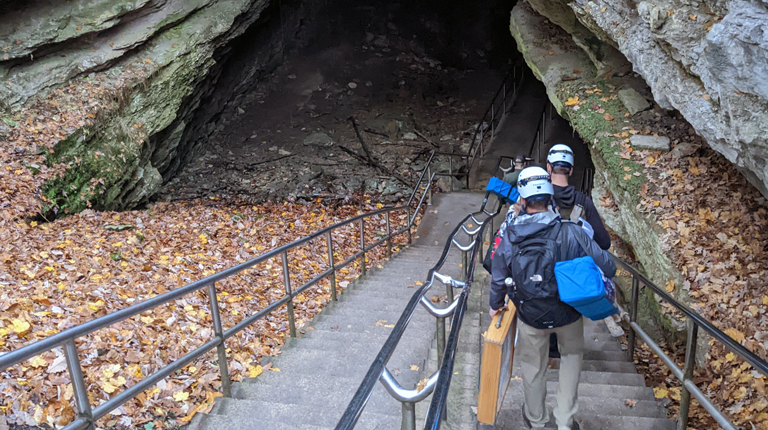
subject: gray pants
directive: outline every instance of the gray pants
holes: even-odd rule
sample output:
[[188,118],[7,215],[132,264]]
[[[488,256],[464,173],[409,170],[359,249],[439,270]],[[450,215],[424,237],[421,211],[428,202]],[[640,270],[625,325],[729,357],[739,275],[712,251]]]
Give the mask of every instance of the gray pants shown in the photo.
[[570,426],[578,409],[578,386],[583,356],[584,345],[583,318],[579,320],[569,325],[557,328],[541,330],[533,328],[518,320],[517,358],[520,362],[525,396],[525,413],[533,427],[543,427],[549,420],[550,416],[545,402],[547,393],[546,384],[546,373],[548,365],[549,339],[551,333],[557,333],[558,345],[561,354],[557,398],[557,405],[553,412],[558,426]]

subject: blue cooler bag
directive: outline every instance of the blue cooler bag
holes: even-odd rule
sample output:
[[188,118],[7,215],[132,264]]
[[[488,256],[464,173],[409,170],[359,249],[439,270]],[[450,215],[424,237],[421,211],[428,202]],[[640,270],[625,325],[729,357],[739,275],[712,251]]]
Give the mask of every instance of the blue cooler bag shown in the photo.
[[584,316],[594,321],[603,319],[618,312],[617,308],[614,303],[607,295],[602,273],[592,257],[586,256],[571,260],[557,262],[554,269],[560,298],[563,302],[573,307]]
[[491,177],[487,185],[486,190],[497,196],[501,200],[508,204],[514,204],[518,200],[519,194],[518,189],[500,179],[495,177]]

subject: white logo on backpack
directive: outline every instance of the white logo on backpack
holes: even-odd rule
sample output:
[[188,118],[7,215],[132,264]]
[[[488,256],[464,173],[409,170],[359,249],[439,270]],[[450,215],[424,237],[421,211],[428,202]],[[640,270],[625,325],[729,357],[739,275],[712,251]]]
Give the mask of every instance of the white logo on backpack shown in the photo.
[[542,276],[540,274],[536,274],[532,276],[531,275],[530,280],[533,282],[542,282],[543,280]]

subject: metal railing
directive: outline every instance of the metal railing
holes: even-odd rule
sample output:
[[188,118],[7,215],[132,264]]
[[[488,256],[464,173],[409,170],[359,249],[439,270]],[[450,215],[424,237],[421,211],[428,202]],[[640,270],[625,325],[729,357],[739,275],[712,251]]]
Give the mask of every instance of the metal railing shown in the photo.
[[[297,336],[293,308],[293,299],[304,291],[326,278],[330,279],[331,300],[337,301],[336,272],[360,259],[361,274],[366,275],[366,252],[386,243],[387,258],[391,256],[393,238],[407,232],[408,244],[413,239],[411,230],[427,195],[431,199],[433,175],[426,184],[422,186],[423,172],[406,205],[384,209],[360,215],[338,223],[270,251],[253,259],[200,280],[123,309],[66,330],[0,356],[0,372],[25,360],[63,346],[78,413],[77,418],[62,429],[67,430],[93,429],[95,422],[123,404],[204,354],[216,348],[218,364],[224,397],[231,397],[231,381],[229,377],[225,341],[282,306],[286,304],[288,316],[290,337]],[[78,338],[206,288],[208,293],[214,337],[180,358],[168,364],[95,408],[90,403],[76,343]],[[226,330],[222,326],[217,296],[216,283],[226,279],[273,258],[281,258],[283,268],[284,296]],[[322,236],[326,237],[328,252],[328,269],[306,282],[297,289],[292,289],[287,252]],[[359,224],[360,246],[358,251],[341,263],[334,262],[333,232],[339,228]],[[385,215],[387,234],[371,244],[365,242],[365,220],[380,215]],[[406,211],[406,226],[392,232],[391,213]],[[417,194],[423,187],[423,193],[412,213],[411,205]]]
[[[687,428],[691,396],[692,394],[723,429],[730,430],[738,429],[728,419],[707,397],[696,385],[693,381],[693,373],[695,365],[699,329],[704,331],[730,351],[737,355],[752,366],[763,375],[768,376],[768,363],[749,350],[701,316],[676,300],[663,289],[654,284],[646,277],[628,263],[612,255],[615,262],[632,274],[632,287],[628,314],[624,312],[624,318],[631,328],[628,334],[628,358],[633,362],[637,336],[644,341],[671,371],[682,384],[679,415],[678,420],[678,429],[683,430]],[[638,305],[641,283],[659,297],[682,313],[686,317],[687,335],[684,366],[682,370],[641,327],[638,323]]]
[[480,156],[484,156],[487,149],[487,145],[495,138],[496,130],[499,124],[505,118],[508,106],[512,106],[517,98],[519,89],[523,83],[525,75],[525,69],[522,60],[517,60],[512,66],[496,92],[491,102],[478,124],[469,147],[466,154],[467,158],[466,173],[466,187],[470,188],[470,173],[474,165],[475,160]]
[[[682,385],[677,426],[678,430],[686,430],[688,425],[691,396],[695,397],[704,408],[716,421],[725,430],[736,430],[736,428],[728,419],[701,391],[693,381],[693,374],[696,363],[696,353],[699,327],[727,349],[740,357],[764,375],[768,377],[768,363],[730,337],[700,315],[679,302],[671,296],[663,289],[654,284],[630,264],[611,254],[614,261],[632,275],[632,288],[629,303],[629,312],[623,312],[622,317],[631,329],[628,334],[628,360],[634,362],[634,352],[638,335],[672,372]],[[687,334],[684,366],[682,370],[642,328],[637,322],[640,283],[682,313],[686,319]],[[592,167],[586,167],[583,173],[581,185],[582,193],[591,194],[594,180],[594,171]]]
[[[427,422],[438,420],[445,415],[445,400],[450,383],[459,334],[471,287],[477,255],[482,254],[483,236],[489,223],[500,211],[503,205],[499,204],[498,209],[481,221],[475,215],[488,214],[484,209],[467,215],[454,229],[447,239],[440,257],[435,265],[429,270],[425,284],[415,291],[387,339],[374,360],[355,394],[337,425],[335,430],[346,430],[354,428],[363,411],[376,383],[380,381],[391,395],[402,404],[402,430],[415,430],[415,404],[435,392],[430,405]],[[402,388],[386,367],[419,303],[436,319],[436,336],[439,370],[430,376],[425,386],[420,390]],[[438,273],[445,263],[450,247],[455,247],[462,252],[463,280],[456,280],[449,276]],[[443,308],[437,308],[424,296],[434,284],[436,280],[446,286],[449,305]],[[462,233],[470,239],[470,243],[464,247],[457,239],[458,233]],[[445,335],[445,320],[452,316],[451,329],[446,342]],[[461,293],[454,298],[454,288],[461,288]],[[466,226],[469,222],[474,223],[472,227]]]

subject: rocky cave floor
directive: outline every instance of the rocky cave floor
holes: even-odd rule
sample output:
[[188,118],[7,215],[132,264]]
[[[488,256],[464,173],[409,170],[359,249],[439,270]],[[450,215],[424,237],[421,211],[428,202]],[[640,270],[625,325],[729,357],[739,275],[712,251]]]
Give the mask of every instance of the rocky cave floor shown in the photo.
[[[202,197],[234,197],[253,202],[290,200],[347,199],[357,192],[379,195],[382,201],[394,201],[408,196],[408,186],[416,180],[432,150],[465,152],[477,126],[477,121],[501,80],[501,74],[480,63],[477,70],[461,70],[443,66],[440,61],[430,58],[416,39],[398,35],[397,27],[390,22],[387,35],[363,32],[361,40],[344,41],[313,53],[295,52],[275,71],[248,93],[237,97],[220,116],[205,153],[164,186],[157,198],[168,201],[187,200]],[[349,152],[367,156],[353,128],[353,118],[370,153],[384,168],[378,168]]]

